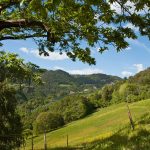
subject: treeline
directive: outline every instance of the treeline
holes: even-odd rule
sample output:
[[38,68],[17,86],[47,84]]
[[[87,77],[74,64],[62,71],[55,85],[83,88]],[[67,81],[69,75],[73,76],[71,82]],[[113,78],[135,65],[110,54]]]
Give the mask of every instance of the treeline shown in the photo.
[[[38,101],[33,100],[23,104],[18,107],[18,110],[20,114],[24,125],[24,129],[30,128],[30,125],[33,124],[34,129],[35,133],[40,133],[43,131],[44,133],[44,128],[42,124],[45,122],[44,124],[49,124],[45,127],[47,131],[49,131],[55,129],[58,127],[63,126],[63,125],[75,120],[77,120],[86,116],[94,111],[94,109],[93,105],[88,98],[81,95],[69,95],[71,96],[67,96],[61,100],[57,101],[52,101],[52,100],[47,98],[45,101],[44,105],[42,105],[42,104],[35,108],[34,105],[38,104],[37,103],[42,101],[38,100]],[[53,123],[55,122],[59,122],[60,120],[60,124],[58,123]],[[54,121],[49,121],[52,119]],[[47,118],[46,120],[44,119]]]
[[123,102],[127,102],[129,103],[146,99],[150,98],[150,68],[147,69],[138,73],[134,76],[129,77],[129,79],[125,79],[121,81],[117,81],[116,83],[106,85],[100,90],[96,92],[89,97],[90,102],[94,105],[95,108],[98,108],[105,107],[112,104]]
[[106,107],[107,106],[115,103],[126,102],[130,103],[133,102],[141,100],[150,98],[150,68],[146,69],[146,70],[139,73],[134,76],[129,78],[130,79],[125,79],[121,81],[119,81],[114,84],[109,84],[105,86],[99,91],[95,93],[90,96],[90,101],[95,107],[96,108]]
[[[61,120],[61,124],[59,124],[53,127],[51,125],[48,130],[49,131],[55,129],[58,127],[62,126],[67,123],[84,117],[96,110],[97,108],[101,108],[106,107],[113,104],[122,102],[126,102],[130,103],[133,102],[150,98],[150,68],[148,68],[148,69],[137,74],[133,77],[128,78],[130,79],[125,79],[121,81],[118,81],[115,83],[105,85],[102,89],[98,90],[94,93],[87,97],[87,96],[76,94],[63,98],[63,99],[56,102],[51,101],[51,103],[47,103],[43,109],[42,111],[47,112],[48,115],[49,113],[57,118],[55,119]],[[40,114],[36,116],[36,120],[34,123],[36,129],[37,129],[41,128],[38,117],[44,112],[41,112]],[[38,131],[41,132],[41,130]],[[45,118],[44,116],[43,119]],[[42,120],[41,123],[43,122]]]
[[7,150],[19,148],[22,143],[24,142],[22,133],[23,129],[23,127],[20,116],[16,110],[17,105],[19,101],[19,99],[17,95],[18,91],[22,92],[23,85],[24,83],[28,83],[30,89],[30,85],[31,81],[38,83],[40,80],[41,82],[40,77],[38,71],[34,72],[35,69],[37,68],[35,64],[29,63],[26,64],[22,59],[18,58],[18,54],[7,53],[3,51],[0,51],[0,149]]

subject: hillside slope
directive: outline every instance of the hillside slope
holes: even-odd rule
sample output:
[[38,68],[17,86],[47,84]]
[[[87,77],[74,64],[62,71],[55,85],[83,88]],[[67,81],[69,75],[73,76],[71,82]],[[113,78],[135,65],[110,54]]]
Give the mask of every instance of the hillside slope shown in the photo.
[[54,70],[56,71],[50,70],[46,70],[42,75],[42,80],[43,84],[38,86],[36,85],[32,85],[32,92],[30,93],[25,92],[25,96],[26,95],[28,99],[33,98],[40,97],[44,97],[51,96],[55,99],[58,99],[63,98],[63,97],[72,93],[82,93],[86,91],[91,92],[98,88],[100,88],[107,84],[113,83],[116,81],[121,80],[121,78],[116,76],[109,75],[98,73],[99,74],[85,75],[72,75],[62,70]]
[[[64,127],[52,132],[48,133],[47,134],[47,143],[48,147],[55,147],[66,146],[66,137],[68,134],[69,138],[69,145],[76,145],[87,142],[92,141],[99,138],[106,137],[110,136],[112,134],[123,126],[125,125],[129,125],[129,121],[128,116],[126,105],[125,103],[120,103],[122,104],[113,105],[109,107],[105,108],[104,108],[85,118],[77,121],[75,121],[69,124]],[[144,114],[146,113],[150,113],[150,99],[148,100],[144,100],[142,101],[129,104],[134,121],[135,121],[139,118]],[[43,148],[43,135],[40,135],[34,139],[34,145],[35,149],[38,149]],[[27,142],[27,149],[30,149],[31,145],[31,141],[29,139]],[[150,126],[147,126],[148,129],[150,129]]]

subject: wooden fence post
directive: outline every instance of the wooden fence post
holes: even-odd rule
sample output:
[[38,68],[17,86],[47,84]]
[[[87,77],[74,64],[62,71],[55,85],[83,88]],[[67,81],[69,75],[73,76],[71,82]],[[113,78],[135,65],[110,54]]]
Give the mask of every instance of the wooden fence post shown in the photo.
[[32,131],[32,136],[31,140],[32,148],[31,149],[33,150],[34,148],[33,137],[33,133]]
[[67,149],[68,147],[68,143],[69,145],[68,140],[68,133],[67,136]]
[[44,130],[44,150],[47,150],[47,146],[46,135],[46,130]]
[[129,108],[128,103],[126,104],[128,111],[128,115],[132,129],[134,130],[134,123],[132,117],[131,112]]

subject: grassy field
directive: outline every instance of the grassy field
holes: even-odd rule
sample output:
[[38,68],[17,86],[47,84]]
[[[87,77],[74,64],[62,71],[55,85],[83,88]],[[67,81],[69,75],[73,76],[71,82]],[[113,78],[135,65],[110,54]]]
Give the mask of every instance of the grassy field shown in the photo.
[[[69,146],[79,145],[83,143],[92,143],[92,141],[109,138],[113,136],[113,134],[123,127],[125,126],[129,126],[129,122],[127,108],[125,103],[120,103],[122,104],[113,105],[109,107],[101,109],[89,116],[83,119],[76,121],[73,122],[65,126],[64,127],[49,133],[47,133],[47,146],[50,148],[59,147],[63,146],[62,147],[66,146],[66,139],[68,133],[68,138]],[[131,110],[132,116],[134,121],[136,121],[143,115],[147,113],[150,113],[150,98],[149,100],[145,100],[129,104],[129,106]],[[34,149],[42,149],[43,147],[43,135],[39,135],[39,136],[34,138]],[[26,150],[31,149],[31,140],[28,140],[26,144]],[[145,126],[149,131],[150,129],[150,124],[148,124]]]

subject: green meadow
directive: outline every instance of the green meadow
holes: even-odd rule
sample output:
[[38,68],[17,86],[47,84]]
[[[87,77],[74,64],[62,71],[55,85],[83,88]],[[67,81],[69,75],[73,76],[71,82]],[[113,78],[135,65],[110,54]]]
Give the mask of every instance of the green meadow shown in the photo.
[[[121,133],[123,134],[129,135],[127,132],[130,132],[131,137],[134,132],[136,134],[142,130],[145,133],[143,130],[147,130],[146,131],[149,136],[150,126],[150,122],[147,121],[146,123],[139,125],[140,119],[146,114],[150,115],[150,99],[146,100],[144,100],[137,102],[131,103],[130,102],[129,107],[131,111],[132,117],[135,124],[135,131],[132,132],[129,121],[127,108],[126,103],[122,103],[113,105],[109,107],[97,110],[98,111],[90,115],[85,118],[78,120],[68,124],[62,128],[56,130],[51,132],[47,133],[47,146],[49,149],[53,149],[57,147],[66,147],[67,143],[67,134],[68,136],[68,141],[69,147],[80,147],[84,149],[93,149],[97,150],[102,149],[102,146],[94,142],[101,140],[102,140],[103,143],[106,138],[107,142],[112,139],[118,139],[119,142],[124,141],[121,137],[117,135],[118,136],[114,137],[119,131],[124,132],[126,133]],[[43,149],[44,145],[44,141],[43,134],[34,137],[34,149]],[[31,149],[31,140],[30,138],[26,141],[26,145],[25,149]],[[105,149],[105,144],[104,143],[104,148],[103,149]],[[109,149],[108,146],[106,149]],[[138,138],[140,138],[139,136],[138,134]],[[115,146],[116,148],[117,150],[117,146]],[[62,149],[64,148],[60,148],[60,150]],[[122,148],[118,148],[118,150],[120,149]],[[113,146],[110,147],[113,148]],[[127,142],[127,137],[126,140]]]

